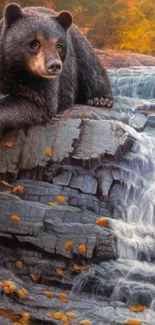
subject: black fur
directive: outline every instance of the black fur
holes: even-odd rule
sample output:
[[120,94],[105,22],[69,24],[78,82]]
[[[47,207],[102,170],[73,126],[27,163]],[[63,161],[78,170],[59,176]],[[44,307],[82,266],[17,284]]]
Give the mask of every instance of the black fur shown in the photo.
[[[76,103],[111,107],[113,103],[110,85],[106,72],[87,40],[72,23],[72,17],[70,13],[66,11],[60,12],[58,15],[55,11],[41,7],[26,7],[22,9],[17,4],[10,4],[5,8],[3,18],[0,22],[0,90],[2,94],[7,95],[0,103],[0,128],[13,128],[45,123],[49,121],[56,113],[69,107]],[[46,76],[39,72],[42,66],[55,61],[59,63],[63,70],[54,78],[47,74],[45,70]],[[38,39],[39,34],[40,40],[38,53],[33,42]],[[56,50],[58,42],[62,47]],[[34,58],[37,57],[38,63]]]

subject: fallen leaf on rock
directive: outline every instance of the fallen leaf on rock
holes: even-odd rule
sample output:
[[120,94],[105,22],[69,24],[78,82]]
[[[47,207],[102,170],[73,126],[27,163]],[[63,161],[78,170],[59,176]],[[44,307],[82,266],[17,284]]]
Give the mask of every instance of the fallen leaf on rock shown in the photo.
[[0,316],[3,317],[3,321],[5,319],[11,320],[8,322],[6,320],[6,323],[12,324],[12,322],[18,320],[20,316],[21,315],[15,312],[11,309],[5,308],[6,309],[0,308]]
[[57,202],[51,201],[46,204],[53,206],[57,206],[59,204]]
[[108,226],[108,219],[104,217],[103,217],[96,219],[94,226],[99,225],[97,226],[106,227]]
[[58,198],[59,202],[63,204],[65,201],[65,200],[64,196],[60,196],[62,195],[58,196],[57,195],[57,200]]
[[5,194],[12,194],[11,190],[7,190],[2,192]]
[[90,265],[78,266],[80,265],[74,264],[73,267],[73,269],[78,270],[88,271],[90,269]]
[[49,147],[47,147],[45,152],[46,154],[46,156],[51,157],[52,155],[52,149]]
[[68,302],[68,298],[66,294],[62,292],[62,294],[61,292],[58,296],[60,300],[64,303]]
[[67,316],[63,314],[61,318],[61,319],[63,322],[68,321]]
[[68,319],[65,321],[60,320],[62,321],[62,325],[69,325],[69,323]]
[[78,317],[75,313],[71,312],[67,312],[66,315],[68,318],[77,318]]
[[136,306],[130,306],[130,308],[128,308],[132,311],[137,312],[143,312],[146,308],[146,306],[144,306],[140,304]]
[[28,295],[29,293],[27,289],[23,288],[22,287],[22,291],[26,294],[24,295]]
[[14,215],[11,217],[12,220],[16,222],[20,222],[21,220],[22,219],[18,216]]
[[30,314],[28,312],[24,312],[22,315],[22,319],[21,317],[20,322],[23,324],[25,324],[25,322],[29,322],[30,318]]
[[86,246],[84,244],[80,244],[79,247],[79,252],[80,254],[84,254],[86,250]]
[[83,265],[85,266],[81,266],[81,270],[86,271],[88,271],[90,269],[90,265]]
[[25,298],[26,295],[25,292],[21,289],[17,291],[18,297],[22,299]]
[[11,148],[14,144],[10,141],[6,141],[8,142],[4,143],[4,146]]
[[66,241],[64,245],[66,250],[67,251],[71,249],[73,242],[73,240],[68,240],[70,241]]
[[83,325],[91,325],[92,323],[88,320],[87,319],[80,321],[80,323],[78,324]]
[[142,325],[142,321],[138,320],[137,320],[131,319],[133,320],[127,320],[125,323],[125,325]]
[[4,286],[3,289],[4,292],[8,294],[10,293],[10,290],[8,286]]
[[74,270],[80,270],[80,266],[76,264],[74,264],[73,267]]
[[51,318],[53,318],[57,320],[61,320],[61,319],[64,314],[63,314],[59,312],[47,312],[46,315]]
[[17,261],[15,264],[16,268],[18,269],[22,269],[22,262],[21,261]]
[[31,278],[35,281],[37,281],[39,278],[39,276],[34,274],[30,274]]
[[3,180],[1,181],[0,182],[1,183],[6,186],[11,186],[9,183]]
[[66,315],[63,315],[61,319],[62,324],[65,325],[69,325],[69,323],[68,319]]
[[57,268],[56,271],[58,275],[62,275],[64,271],[60,268]]
[[12,191],[12,193],[15,193],[19,191],[20,193],[24,193],[24,187],[20,185],[18,185],[14,187]]
[[49,291],[43,291],[43,295],[44,295],[49,298],[52,298],[53,297],[53,293]]
[[6,281],[2,282],[3,286],[2,284],[3,290],[6,294],[7,293],[12,293],[17,292],[17,288],[16,288],[15,284],[14,284],[10,281]]
[[15,285],[14,284],[9,287],[10,291],[10,293],[14,293],[17,292],[17,289]]

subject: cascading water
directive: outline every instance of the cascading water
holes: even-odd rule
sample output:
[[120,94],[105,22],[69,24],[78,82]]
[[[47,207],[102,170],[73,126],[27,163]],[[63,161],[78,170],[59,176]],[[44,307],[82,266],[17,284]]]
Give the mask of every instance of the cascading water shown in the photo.
[[[110,198],[113,208],[113,218],[110,222],[110,226],[117,239],[117,246],[119,257],[117,261],[102,262],[97,266],[95,265],[87,276],[77,278],[72,290],[72,294],[78,293],[89,290],[95,296],[110,298],[114,302],[124,303],[127,307],[140,304],[148,307],[145,312],[132,315],[130,318],[139,319],[147,324],[155,324],[155,223],[155,140],[153,126],[155,125],[149,122],[154,120],[155,99],[155,67],[139,68],[113,70],[109,71],[112,86],[114,95],[118,95],[114,108],[119,111],[121,102],[121,111],[124,111],[130,117],[134,116],[137,110],[142,111],[147,118],[148,123],[142,133],[138,132],[129,125],[125,125],[127,130],[135,140],[130,152],[124,155],[123,162],[112,165],[118,170],[120,177],[120,183],[116,182],[111,191]],[[117,314],[107,316],[107,320],[114,321],[107,324],[118,324],[119,318]],[[127,312],[126,316],[129,316]]]
[[113,93],[114,96],[119,95],[124,97],[139,98],[146,99],[150,100],[155,98],[155,86],[153,81],[155,78],[155,71],[154,67],[134,67],[130,68],[126,68],[115,70],[113,70],[109,71],[109,76],[110,76]]

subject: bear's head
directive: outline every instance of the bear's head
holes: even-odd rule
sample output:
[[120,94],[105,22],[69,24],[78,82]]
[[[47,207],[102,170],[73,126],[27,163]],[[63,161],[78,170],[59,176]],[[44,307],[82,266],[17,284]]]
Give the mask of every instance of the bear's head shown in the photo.
[[43,12],[37,11],[37,7],[31,7],[22,9],[17,3],[11,3],[5,7],[3,16],[0,45],[3,65],[7,66],[7,72],[15,74],[25,72],[35,77],[52,79],[56,77],[61,72],[67,51],[67,31],[72,23],[72,16],[70,12],[66,11],[62,11],[55,15],[53,15],[47,9],[47,15]]

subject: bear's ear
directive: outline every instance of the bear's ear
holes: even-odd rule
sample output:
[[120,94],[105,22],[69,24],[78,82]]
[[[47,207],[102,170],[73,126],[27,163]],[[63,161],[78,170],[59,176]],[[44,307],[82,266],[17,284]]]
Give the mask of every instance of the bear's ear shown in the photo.
[[23,14],[22,15],[22,11],[19,5],[15,3],[10,3],[12,4],[9,4],[5,7],[3,15],[4,20],[6,27],[9,27],[20,18],[21,18]]
[[73,19],[73,18],[70,12],[68,11],[62,11],[56,16],[56,20],[60,23],[62,27],[66,30],[71,26]]

